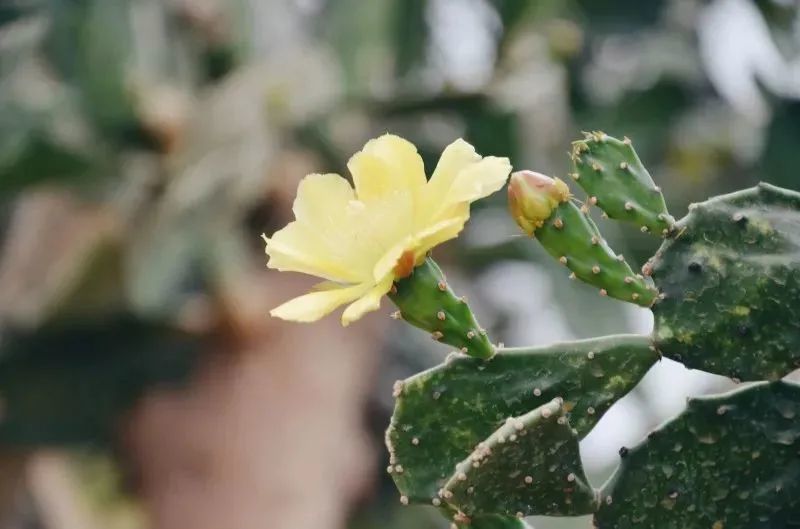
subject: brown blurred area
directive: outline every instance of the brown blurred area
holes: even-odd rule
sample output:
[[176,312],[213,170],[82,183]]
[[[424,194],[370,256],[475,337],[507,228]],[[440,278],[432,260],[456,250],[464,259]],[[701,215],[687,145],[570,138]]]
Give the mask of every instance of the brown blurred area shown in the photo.
[[[689,203],[764,180],[796,190],[800,113],[796,72],[800,42],[797,5],[779,0],[517,0],[8,0],[0,3],[0,529],[437,529],[442,523],[433,508],[402,508],[386,470],[382,435],[392,410],[391,383],[439,362],[448,351],[421,333],[389,320],[387,306],[344,330],[334,315],[312,325],[289,324],[268,317],[269,309],[308,290],[313,279],[266,270],[261,233],[271,234],[292,219],[291,207],[299,179],[312,172],[346,172],[346,161],[369,139],[390,130],[416,144],[430,172],[444,146],[462,136],[483,154],[509,156],[514,165],[564,177],[568,159],[564,151],[581,130],[603,129],[616,136],[630,135],[677,218]],[[475,206],[465,234],[435,252],[459,293],[468,295],[494,340],[517,346],[621,332],[649,332],[649,316],[570,282],[548,257],[518,236],[501,192]],[[726,384],[666,361],[599,424],[582,453],[592,478],[607,476],[616,461],[616,450],[680,409],[686,397]],[[641,263],[655,251],[650,238],[599,219],[606,237],[633,263]],[[588,521],[534,520],[536,529],[586,529]]]

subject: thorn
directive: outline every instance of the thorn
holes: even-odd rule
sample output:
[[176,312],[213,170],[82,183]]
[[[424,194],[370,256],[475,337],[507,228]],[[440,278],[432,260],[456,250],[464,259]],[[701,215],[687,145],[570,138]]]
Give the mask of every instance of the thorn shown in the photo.
[[475,335],[475,332],[471,330],[469,331],[468,331],[466,335],[469,340],[470,340],[474,339]]
[[591,239],[591,244],[594,245],[598,245],[599,241],[598,237],[596,236],[592,236]]
[[541,396],[542,392],[541,389],[537,388],[534,388],[533,393],[536,397]]
[[601,268],[598,265],[594,265],[591,270],[592,270],[593,274],[597,275],[598,274],[601,272]]
[[563,265],[566,265],[568,262],[568,260],[566,256],[562,256],[559,258],[559,262]]
[[439,507],[441,504],[441,500],[438,498],[433,498],[432,501],[432,505],[436,507]]
[[647,233],[649,230],[650,229],[646,226],[641,226],[640,231],[643,233]]
[[404,496],[400,496],[400,503],[404,505],[408,505],[409,503],[409,499],[407,496],[403,495]]
[[400,310],[399,310],[392,312],[390,315],[391,318],[397,320],[402,319],[402,314]]
[[609,217],[607,213],[603,212],[601,214],[601,218],[606,219],[610,218]]
[[467,296],[461,296],[458,300],[460,303],[465,304],[466,304],[468,300]]
[[624,282],[627,284],[631,284],[634,282],[634,278],[629,276],[628,276],[624,278]]
[[632,145],[632,141],[626,136],[624,136],[623,141],[624,144],[629,146]]
[[397,294],[397,288],[395,284],[393,283],[391,287],[390,292],[393,294]]
[[572,482],[574,482],[576,478],[575,474],[573,473],[569,473],[567,476],[567,481]]
[[595,353],[593,351],[589,351],[587,354],[587,358],[590,360],[594,359],[595,357]]
[[568,276],[570,280],[574,280],[576,279],[576,275],[574,272],[572,273]]
[[657,193],[661,193],[662,191],[661,187],[660,186],[656,186],[652,189]]
[[621,162],[619,165],[620,169],[625,170],[629,169],[628,168],[628,164],[625,162]]
[[592,169],[597,172],[602,172],[602,168],[599,164],[595,162],[596,163],[592,163]]
[[446,291],[447,287],[446,283],[443,281],[439,281],[437,286],[440,291]]
[[445,312],[440,310],[440,311],[437,312],[437,317],[440,321],[444,321],[446,319],[446,315]]
[[632,296],[631,296],[634,301],[638,300],[640,297],[641,296],[637,293],[633,293]]
[[634,207],[632,203],[628,201],[629,202],[625,202],[624,207],[626,211],[631,211],[635,208]]
[[570,175],[574,180],[578,180],[580,179],[580,175],[576,172],[577,173],[570,173]]
[[590,211],[588,206],[586,204],[582,204],[580,208],[580,211],[585,214],[589,214]]
[[440,331],[434,331],[431,335],[432,339],[436,341],[438,341],[444,336],[442,332]]
[[419,438],[415,437],[413,438],[412,439],[412,445],[417,446],[418,446],[420,442]]
[[556,229],[561,229],[564,227],[564,223],[562,219],[561,218],[557,218],[553,221],[553,225],[554,225]]
[[466,347],[462,347],[460,350],[461,352],[465,354],[468,353],[468,348]]
[[527,484],[532,484],[533,480],[532,476],[525,476],[524,478],[524,482]]
[[595,408],[590,406],[590,407],[587,408],[587,413],[590,415],[594,415],[595,413]]
[[603,289],[602,289],[599,291],[600,295],[604,297],[608,295],[607,290]]
[[589,198],[589,203],[592,205],[596,205],[598,201],[597,197],[595,196],[593,196]]

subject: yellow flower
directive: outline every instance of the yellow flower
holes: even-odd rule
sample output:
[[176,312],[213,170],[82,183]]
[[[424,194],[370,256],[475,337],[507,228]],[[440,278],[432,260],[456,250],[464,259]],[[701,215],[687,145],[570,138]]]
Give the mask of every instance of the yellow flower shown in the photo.
[[377,309],[383,295],[389,292],[395,279],[406,277],[434,246],[457,236],[468,219],[470,203],[497,191],[505,184],[511,169],[508,158],[480,157],[471,145],[459,138],[445,149],[430,179],[426,180],[423,162],[413,144],[395,135],[384,135],[367,143],[347,164],[356,189],[345,179],[335,174],[310,174],[301,181],[293,208],[295,220],[269,238],[265,237],[268,267],[283,271],[301,272],[326,279],[309,293],[289,301],[272,310],[270,315],[287,320],[305,322],[314,321],[349,303],[342,316],[342,324],[346,326],[366,313]]

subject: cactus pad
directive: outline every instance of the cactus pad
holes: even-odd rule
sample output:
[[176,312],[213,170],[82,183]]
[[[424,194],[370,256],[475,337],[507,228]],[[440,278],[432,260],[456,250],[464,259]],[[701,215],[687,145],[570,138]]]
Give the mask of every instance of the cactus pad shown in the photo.
[[646,441],[626,453],[620,468],[604,489],[600,508],[594,525],[599,529],[757,529],[799,527],[800,521],[800,385],[779,381],[754,385],[727,394],[691,400],[683,414],[650,435]]
[[502,350],[487,362],[461,355],[455,356],[441,365],[397,383],[394,394],[398,398],[387,436],[387,444],[390,454],[390,471],[402,495],[411,502],[440,504],[439,491],[452,475],[456,464],[463,460],[510,417],[523,415],[558,397],[563,398],[570,422],[579,437],[585,436],[610,406],[633,387],[659,357],[650,348],[649,338],[640,336],[612,336],[555,345],[544,348]]
[[432,259],[428,258],[421,265],[416,267],[409,276],[396,282],[389,296],[400,310],[398,315],[407,322],[430,333],[434,339],[453,346],[465,354],[483,359],[490,358],[494,353],[494,348],[475,318],[465,300],[457,297],[449,287],[441,270]]
[[573,143],[572,159],[574,172],[572,176],[593,202],[611,218],[636,224],[644,230],[660,235],[667,235],[673,228],[674,220],[668,213],[661,190],[656,186],[628,139],[620,140],[609,136],[602,132],[585,133],[585,139]]
[[534,235],[551,256],[557,259],[574,273],[577,278],[600,289],[602,294],[647,307],[651,306],[658,293],[648,280],[635,273],[621,255],[616,255],[602,236],[598,228],[588,215],[572,202],[568,201],[558,205],[543,225],[535,230]]
[[666,241],[646,268],[651,269],[653,279],[665,296],[652,307],[655,317],[655,343],[662,353],[691,367],[744,380],[777,379],[800,366],[800,221],[800,194],[761,183],[757,187],[714,198],[693,206],[687,216],[678,223],[674,237]]
[[522,416],[509,419],[487,439],[478,445],[471,455],[458,465],[455,472],[443,489],[443,494],[452,493],[447,503],[469,516],[478,513],[496,513],[508,515],[553,515],[570,516],[590,514],[596,511],[597,503],[595,490],[588,484],[580,458],[577,431],[573,430],[568,421],[562,398],[557,398]]
[[453,526],[459,529],[531,529],[531,527],[520,518],[498,515],[481,515],[470,518],[462,523],[455,523]]

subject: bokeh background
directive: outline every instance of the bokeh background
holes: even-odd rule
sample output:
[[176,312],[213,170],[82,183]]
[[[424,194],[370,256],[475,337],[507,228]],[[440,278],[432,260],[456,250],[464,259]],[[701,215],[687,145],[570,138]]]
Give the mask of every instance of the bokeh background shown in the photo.
[[[391,382],[439,362],[448,351],[419,331],[388,319],[388,307],[343,331],[334,316],[312,326],[270,320],[267,310],[308,288],[309,279],[267,271],[260,236],[286,224],[299,178],[314,171],[345,173],[345,162],[367,139],[389,131],[414,141],[431,169],[444,145],[463,136],[483,154],[510,156],[515,166],[565,176],[570,142],[584,129],[629,136],[666,195],[673,215],[681,216],[690,202],[764,181],[800,190],[800,16],[793,0],[3,0],[0,4],[0,527],[18,529],[436,529],[446,525],[431,508],[401,506],[387,474],[383,432],[392,409]],[[568,278],[533,242],[519,236],[500,193],[477,205],[464,235],[435,251],[458,293],[466,294],[494,340],[517,346],[620,332],[650,332],[650,312],[605,298]],[[663,360],[584,440],[581,453],[597,485],[614,469],[618,449],[682,409],[686,395],[725,389],[731,382]],[[657,240],[603,220],[600,226],[615,248],[639,266],[655,251]],[[536,529],[587,528],[589,520],[531,519]]]

